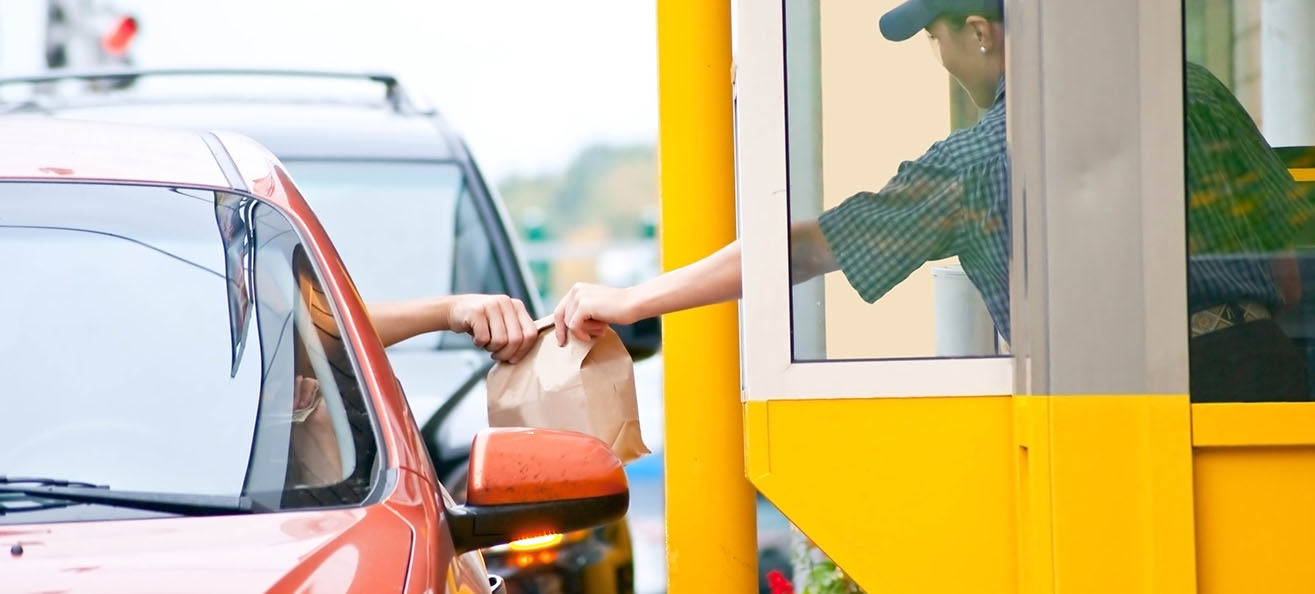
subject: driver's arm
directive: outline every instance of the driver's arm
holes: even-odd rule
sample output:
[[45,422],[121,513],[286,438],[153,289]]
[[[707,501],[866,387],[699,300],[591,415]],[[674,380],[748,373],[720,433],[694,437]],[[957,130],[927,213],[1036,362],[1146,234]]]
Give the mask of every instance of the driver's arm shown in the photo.
[[515,362],[527,354],[539,334],[523,302],[505,295],[466,294],[403,301],[379,302],[367,304],[369,314],[381,341],[386,347],[423,333],[438,331],[451,331],[471,335],[476,345],[490,352],[495,360]]

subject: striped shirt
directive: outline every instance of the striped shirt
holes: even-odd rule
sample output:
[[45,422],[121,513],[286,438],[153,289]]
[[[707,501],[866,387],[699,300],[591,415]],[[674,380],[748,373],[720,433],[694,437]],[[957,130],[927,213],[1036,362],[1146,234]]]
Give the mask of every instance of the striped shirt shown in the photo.
[[[879,192],[859,192],[819,217],[820,228],[846,278],[867,303],[875,301],[927,261],[958,255],[963,269],[979,291],[998,331],[1009,340],[1010,193],[1003,78],[993,103],[974,126],[953,133],[916,160],[902,163],[896,175]],[[1249,117],[1226,87],[1201,67],[1188,64],[1186,102],[1189,306],[1193,309],[1248,298],[1276,307],[1281,301],[1267,256],[1290,247],[1299,226],[1312,216],[1312,208]]]

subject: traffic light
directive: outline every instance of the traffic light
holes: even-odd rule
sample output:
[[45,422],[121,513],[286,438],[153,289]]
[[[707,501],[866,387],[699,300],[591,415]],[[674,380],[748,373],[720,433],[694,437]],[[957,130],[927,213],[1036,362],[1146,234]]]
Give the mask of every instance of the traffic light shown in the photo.
[[72,34],[72,27],[70,23],[70,16],[64,2],[53,0],[48,0],[46,23],[45,54],[46,67],[50,69],[62,68],[68,66],[69,45]]
[[110,3],[97,0],[47,0],[46,39],[45,58],[47,69],[67,68],[83,70],[125,67],[132,64],[132,48],[140,27],[138,18],[118,9]]
[[129,54],[129,50],[138,30],[138,25],[135,17],[128,15],[119,15],[110,20],[109,28],[101,35],[100,42],[102,53],[106,57],[126,60]]

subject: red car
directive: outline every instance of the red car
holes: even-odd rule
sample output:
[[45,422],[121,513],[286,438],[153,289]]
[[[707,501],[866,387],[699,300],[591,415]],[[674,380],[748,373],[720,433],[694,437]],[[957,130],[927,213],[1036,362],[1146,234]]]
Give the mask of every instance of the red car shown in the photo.
[[581,529],[621,518],[629,504],[625,474],[605,444],[583,435],[535,430],[485,430],[474,440],[465,503],[456,506],[440,484],[383,347],[332,244],[276,157],[244,136],[38,118],[0,117],[0,235],[1,309],[6,315],[0,345],[5,411],[0,420],[0,588],[7,592],[498,592],[501,580],[488,576],[477,549],[541,534]]

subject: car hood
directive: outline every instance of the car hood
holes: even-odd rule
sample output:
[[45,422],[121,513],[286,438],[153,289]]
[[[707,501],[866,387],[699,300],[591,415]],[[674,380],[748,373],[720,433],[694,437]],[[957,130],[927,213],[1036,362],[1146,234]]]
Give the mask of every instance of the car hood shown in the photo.
[[[5,592],[133,592],[145,594],[160,592],[291,592],[300,590],[346,592],[401,591],[410,559],[412,531],[401,519],[380,504],[371,507],[342,510],[205,517],[0,526],[0,575],[4,575]],[[22,554],[15,554],[14,545],[21,545]]]

